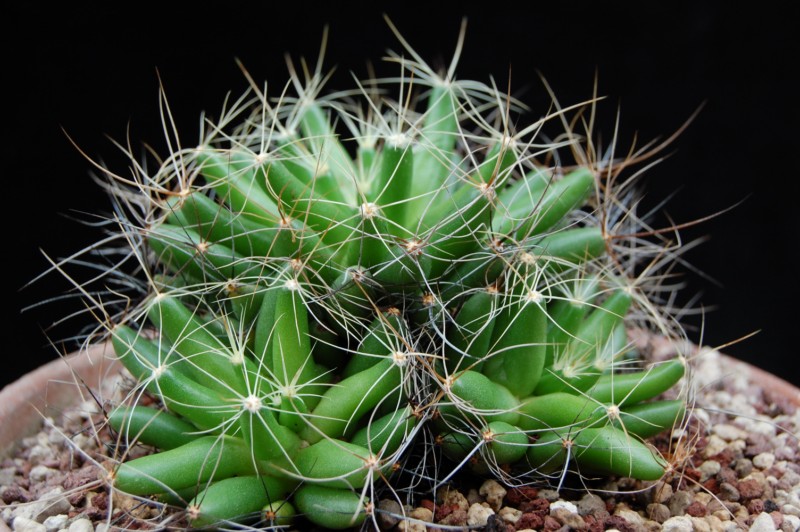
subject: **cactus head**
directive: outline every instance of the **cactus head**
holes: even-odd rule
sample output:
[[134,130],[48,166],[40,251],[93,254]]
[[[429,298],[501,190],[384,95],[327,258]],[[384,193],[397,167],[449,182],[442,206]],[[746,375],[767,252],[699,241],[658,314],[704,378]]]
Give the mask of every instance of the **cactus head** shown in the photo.
[[[653,400],[684,376],[681,359],[639,369],[625,328],[639,326],[678,336],[680,329],[658,302],[658,269],[668,268],[676,250],[645,239],[646,227],[636,214],[636,197],[622,173],[644,153],[618,160],[611,151],[598,153],[589,130],[578,130],[580,114],[594,102],[556,110],[523,127],[521,104],[490,85],[435,72],[408,49],[410,60],[394,54],[398,78],[360,83],[357,91],[323,96],[319,70],[302,79],[292,70],[293,93],[270,93],[255,85],[208,126],[198,146],[169,153],[151,173],[136,164],[136,184],[115,182],[124,232],[143,268],[149,289],[139,305],[107,325],[118,358],[164,409],[124,404],[110,416],[111,425],[125,437],[155,446],[159,453],[123,463],[113,472],[115,488],[138,495],[156,495],[184,505],[194,525],[235,520],[287,523],[297,511],[322,526],[339,529],[356,525],[374,513],[375,494],[401,470],[438,488],[463,466],[515,483],[561,479],[565,472],[624,475],[648,481],[662,477],[668,464],[643,440],[682,421],[684,401]],[[405,458],[419,452],[444,453],[445,466],[413,465]]]

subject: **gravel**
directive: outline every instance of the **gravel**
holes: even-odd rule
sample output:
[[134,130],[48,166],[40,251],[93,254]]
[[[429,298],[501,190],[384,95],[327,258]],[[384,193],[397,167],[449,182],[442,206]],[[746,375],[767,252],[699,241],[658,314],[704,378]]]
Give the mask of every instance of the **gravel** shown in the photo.
[[[581,489],[554,490],[552,486],[509,486],[496,481],[455,477],[456,484],[441,487],[435,495],[428,493],[406,498],[415,505],[401,505],[396,498],[378,499],[375,521],[380,530],[407,531],[468,528],[507,532],[529,530],[712,531],[797,531],[800,527],[800,452],[797,437],[800,426],[800,408],[761,388],[727,366],[715,351],[704,351],[694,357],[695,410],[686,426],[652,442],[681,461],[673,474],[654,484],[618,478],[583,482],[592,492]],[[102,426],[102,414],[92,402],[92,408],[66,413],[58,425],[47,419],[40,433],[22,440],[16,455],[0,461],[0,497],[3,503],[0,517],[12,530],[46,532],[106,532],[109,517],[116,527],[153,529],[162,515],[156,506],[115,494],[111,505],[104,479],[105,443],[110,439],[104,428],[93,434],[89,429]],[[640,346],[642,352],[655,359],[666,357],[667,349],[657,342]],[[115,398],[122,388],[116,379],[104,397]],[[171,527],[185,526],[179,515],[172,515]],[[145,453],[146,449],[132,448],[131,453]],[[310,530],[300,522],[298,530]]]

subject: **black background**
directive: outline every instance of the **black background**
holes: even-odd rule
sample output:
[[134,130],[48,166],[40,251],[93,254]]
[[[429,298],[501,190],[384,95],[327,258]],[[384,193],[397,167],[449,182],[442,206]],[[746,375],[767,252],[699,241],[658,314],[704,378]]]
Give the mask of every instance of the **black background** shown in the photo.
[[[485,80],[491,75],[505,88],[510,74],[512,91],[532,107],[535,118],[546,111],[548,99],[538,76],[540,71],[565,105],[590,98],[596,72],[601,94],[606,95],[600,128],[610,137],[619,108],[622,139],[668,137],[705,101],[705,108],[668,151],[669,157],[647,173],[647,201],[652,204],[677,191],[666,210],[675,222],[689,222],[743,202],[731,211],[683,233],[687,241],[708,235],[710,240],[686,256],[705,275],[688,274],[684,301],[701,291],[703,305],[717,309],[706,313],[702,331],[692,330],[692,339],[719,346],[760,329],[761,334],[724,350],[800,384],[795,361],[800,354],[792,342],[798,328],[797,214],[799,117],[796,86],[798,8],[759,3],[744,11],[710,4],[571,3],[558,7],[531,2],[524,12],[510,8],[507,2],[485,3],[480,9],[448,8],[446,4],[311,7],[300,2],[280,5],[219,3],[168,14],[162,10],[145,8],[41,10],[33,6],[9,15],[5,40],[6,99],[2,173],[6,211],[3,258],[12,278],[5,285],[6,326],[4,383],[57,354],[41,331],[74,307],[55,303],[20,314],[20,309],[62,293],[68,286],[54,274],[21,291],[23,285],[48,266],[39,249],[61,258],[98,237],[97,232],[68,218],[92,219],[84,213],[108,212],[109,202],[89,177],[90,166],[66,138],[62,127],[86,154],[124,172],[128,166],[105,135],[123,142],[129,132],[137,151],[145,140],[163,152],[157,90],[160,77],[185,144],[197,142],[199,111],[217,114],[228,89],[236,96],[247,87],[233,59],[239,57],[256,80],[269,80],[276,88],[287,80],[283,53],[315,59],[324,24],[330,25],[327,67],[337,67],[329,88],[352,88],[351,71],[365,76],[367,59],[377,64],[387,48],[401,48],[380,15],[385,10],[408,40],[430,62],[443,65],[450,59],[462,15],[469,17],[468,35],[458,77]],[[55,339],[74,333],[78,323],[51,331]]]

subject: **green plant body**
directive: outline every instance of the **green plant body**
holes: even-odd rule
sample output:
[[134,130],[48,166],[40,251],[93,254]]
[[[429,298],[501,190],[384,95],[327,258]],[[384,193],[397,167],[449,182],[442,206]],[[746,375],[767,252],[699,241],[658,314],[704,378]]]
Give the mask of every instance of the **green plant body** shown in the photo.
[[[391,485],[400,472],[425,476],[404,460],[411,452],[443,453],[450,471],[424,472],[444,483],[460,467],[525,483],[561,477],[567,471],[657,480],[669,465],[644,439],[682,423],[685,401],[656,399],[684,376],[683,359],[640,368],[625,330],[636,325],[676,336],[677,326],[659,305],[659,273],[677,252],[664,242],[646,238],[629,180],[620,176],[643,152],[621,159],[596,147],[584,114],[595,102],[555,110],[524,127],[523,105],[487,83],[455,79],[454,68],[438,74],[408,49],[410,59],[392,54],[398,77],[360,82],[356,91],[322,97],[322,72],[292,73],[292,94],[255,86],[210,122],[198,147],[174,149],[153,172],[134,163],[135,179],[115,184],[120,204],[144,206],[120,225],[148,279],[148,292],[140,304],[107,324],[118,359],[161,406],[120,405],[108,421],[124,438],[156,447],[157,453],[121,463],[111,473],[116,490],[184,505],[193,526],[239,522],[286,526],[298,514],[325,528],[351,528],[374,516],[376,488]],[[541,132],[555,124],[560,131],[546,136]]]

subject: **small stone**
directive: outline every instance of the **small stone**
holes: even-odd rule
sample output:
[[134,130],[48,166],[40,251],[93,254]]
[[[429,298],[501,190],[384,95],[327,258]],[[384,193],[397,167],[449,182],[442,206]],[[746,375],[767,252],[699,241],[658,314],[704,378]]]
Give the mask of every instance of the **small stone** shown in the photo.
[[643,520],[641,516],[636,512],[630,509],[626,508],[622,508],[615,511],[613,515],[619,516],[623,518],[635,528],[643,526]]
[[722,467],[716,478],[721,483],[726,482],[730,484],[737,482],[739,478],[737,474],[732,468],[728,467]]
[[481,486],[478,493],[486,498],[485,499],[494,512],[498,511],[502,507],[502,503],[507,491],[504,487],[494,480],[486,480]]
[[60,514],[68,514],[72,506],[63,494],[63,488],[56,487],[51,490],[39,496],[38,500],[29,504],[19,506],[12,511],[15,517],[23,517],[34,520],[38,522],[42,522],[48,517]]
[[706,492],[701,491],[694,494],[694,500],[701,503],[701,504],[706,505],[710,503],[713,499],[712,495]]
[[782,530],[788,532],[795,532],[800,529],[800,517],[793,515],[788,515],[784,514],[783,516],[784,522],[782,526]]
[[676,491],[670,499],[668,505],[672,516],[682,516],[685,512],[685,510],[693,501],[692,495],[685,491]]
[[439,521],[440,524],[450,526],[462,526],[466,525],[467,521],[467,511],[457,508],[452,512]]
[[727,446],[727,442],[718,436],[713,434],[707,438],[707,444],[704,450],[703,454],[707,457],[713,456],[718,454],[724,451]]
[[515,525],[518,530],[531,529],[535,530],[540,528],[544,525],[544,520],[543,516],[537,513],[533,512],[523,512],[522,516],[516,525]]
[[37,444],[30,449],[28,460],[33,466],[37,465],[55,460],[56,460],[56,455],[54,450],[50,447],[45,445]]
[[422,507],[417,507],[410,513],[410,517],[419,521],[429,522],[433,522],[433,513],[430,509]]
[[790,486],[800,486],[800,475],[794,471],[787,469],[783,474],[781,480],[786,482]]
[[739,478],[743,478],[747,476],[752,472],[753,468],[752,461],[746,458],[737,459],[734,465],[734,468]]
[[762,452],[754,457],[752,460],[753,465],[758,468],[764,470],[769,469],[774,464],[775,460],[775,456],[770,452]]
[[657,503],[666,503],[670,499],[673,494],[673,489],[671,484],[661,481],[656,484],[651,490],[652,498],[652,502]]
[[775,524],[771,515],[765,512],[762,512],[754,519],[752,523],[750,528],[750,532],[773,532],[777,531]]
[[573,512],[564,507],[558,507],[554,511],[551,504],[551,516],[555,518],[560,524],[566,527],[570,530],[584,530],[588,528],[588,526],[577,512]]
[[740,428],[730,424],[719,423],[712,428],[713,433],[722,439],[728,441],[733,441],[739,439],[745,440],[748,436],[748,433]]
[[109,532],[111,526],[106,523],[99,523],[95,528],[95,532]]
[[747,499],[752,499],[761,497],[764,492],[764,484],[755,479],[751,478],[746,480],[740,481],[737,488],[742,498]]
[[700,481],[703,482],[716,475],[721,469],[720,463],[714,460],[707,460],[698,467],[698,469],[701,473]]
[[396,527],[397,532],[426,532],[427,528],[425,524],[420,522],[405,520],[401,520]]
[[475,503],[469,507],[467,518],[467,524],[470,526],[486,526],[489,516],[495,513],[490,507]]
[[37,465],[32,468],[29,474],[29,478],[33,481],[37,482],[41,482],[53,476],[57,471],[43,465]]
[[47,532],[45,525],[23,516],[17,516],[14,520],[12,525],[15,532]]
[[579,514],[583,516],[588,515],[592,515],[596,517],[605,517],[608,513],[604,501],[598,496],[587,492],[577,503],[577,509]]
[[556,501],[560,499],[559,491],[548,489],[543,489],[538,492],[539,497],[543,498],[550,502]]
[[467,496],[467,500],[471,507],[472,504],[484,502],[484,499],[480,495],[476,489],[473,488],[469,490]]
[[726,501],[736,501],[740,500],[740,494],[737,488],[733,485],[724,481],[720,486],[720,491],[719,496],[721,500]]
[[665,521],[662,525],[662,532],[693,532],[694,528],[691,518],[686,516],[675,516]]
[[564,509],[574,514],[579,514],[578,509],[576,505],[570,502],[561,500],[554,501],[550,505],[550,511],[551,515],[555,510]]
[[466,511],[469,509],[470,504],[465,496],[459,491],[455,489],[451,489],[447,488],[442,495],[442,504],[447,505],[455,505],[460,509]]
[[51,516],[45,519],[43,523],[48,532],[55,532],[61,529],[66,528],[69,520],[68,516],[64,514],[58,514],[60,515]]
[[548,515],[544,517],[544,521],[543,530],[548,532],[553,531],[559,530],[567,527],[562,527],[562,526],[555,517]]
[[69,527],[69,532],[94,532],[94,528],[90,520],[85,518],[81,518],[72,522]]
[[646,514],[650,519],[659,523],[663,523],[670,518],[670,510],[666,505],[658,503],[652,503],[647,505]]
[[800,517],[800,507],[799,507],[792,504],[789,503],[782,505],[781,510],[784,515],[791,515]]
[[522,516],[523,512],[517,509],[506,506],[500,509],[497,515],[506,522],[513,524],[515,524],[519,521]]
[[5,467],[0,469],[0,486],[7,486],[11,485],[15,482],[14,478],[16,475],[16,467]]
[[704,518],[696,517],[691,516],[690,519],[691,520],[694,532],[711,532],[710,525],[706,522]]
[[726,509],[722,501],[717,498],[713,498],[706,506],[707,510],[709,514],[713,514],[718,511],[725,511]]
[[72,443],[77,449],[84,450],[88,450],[92,445],[93,439],[82,433],[77,433],[72,439]]
[[398,516],[403,515],[403,510],[401,505],[396,501],[392,499],[381,499],[378,505],[378,512],[376,512],[376,516],[379,527],[383,530],[388,530],[395,526],[400,520]]
[[704,518],[709,527],[710,532],[724,532],[724,525],[722,520],[717,517],[713,515],[709,515]]
[[688,515],[694,517],[702,517],[707,515],[707,510],[704,504],[696,500],[686,507],[685,512]]

